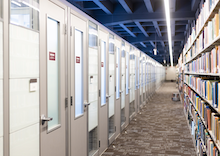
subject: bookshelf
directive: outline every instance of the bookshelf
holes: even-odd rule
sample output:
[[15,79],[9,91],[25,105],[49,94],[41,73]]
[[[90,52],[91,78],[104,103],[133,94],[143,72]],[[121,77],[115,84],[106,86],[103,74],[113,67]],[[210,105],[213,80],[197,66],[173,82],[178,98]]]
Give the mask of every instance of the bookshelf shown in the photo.
[[[206,123],[204,120],[204,119],[201,115],[200,113],[195,106],[195,105],[191,99],[189,97],[189,99],[192,104],[192,105],[198,114],[198,115],[200,118],[202,122],[205,127],[205,128],[211,137],[213,141],[214,139],[214,143],[215,145],[218,149],[219,151],[220,149],[220,147],[219,142],[218,144],[215,138],[212,133],[212,131],[211,131],[207,128]],[[207,154],[206,148],[202,139],[200,137],[200,139],[202,143],[202,145],[206,152]]]
[[190,45],[188,49],[184,51],[186,52],[183,53],[183,55],[187,54],[192,47],[195,43],[197,39],[198,39],[200,34],[201,34],[204,29],[204,28],[208,23],[214,16],[219,9],[220,3],[220,1],[218,0],[216,0],[216,1],[215,5],[213,5],[207,18],[203,24],[201,28],[201,30],[200,28],[197,34],[191,44],[189,43]]
[[200,2],[200,7],[197,12],[196,19],[195,21],[192,21],[191,27],[189,32],[182,52],[180,56],[178,61],[179,67],[179,88],[180,94],[182,90],[183,97],[182,104],[183,102],[185,115],[187,117],[190,129],[193,136],[194,142],[196,149],[198,155],[205,155],[209,156],[216,155],[220,155],[220,0],[205,0]]
[[198,75],[209,76],[213,76],[220,77],[220,73],[204,73],[190,72],[186,72],[183,74],[190,75]]
[[203,96],[199,93],[197,93],[199,92],[195,90],[194,87],[193,87],[187,83],[185,81],[184,84],[185,84],[191,88],[195,93],[201,97],[201,99],[203,99],[208,105],[209,103],[209,105],[214,111],[220,115],[220,112],[216,109],[218,108],[213,107],[212,102],[213,101],[208,100]]
[[189,60],[183,64],[191,63],[189,62],[191,62],[200,56],[202,55],[200,54],[204,54],[203,53],[211,51],[211,49],[215,48],[216,45],[220,45],[220,36],[218,36],[218,37],[203,49],[200,51],[194,56]]

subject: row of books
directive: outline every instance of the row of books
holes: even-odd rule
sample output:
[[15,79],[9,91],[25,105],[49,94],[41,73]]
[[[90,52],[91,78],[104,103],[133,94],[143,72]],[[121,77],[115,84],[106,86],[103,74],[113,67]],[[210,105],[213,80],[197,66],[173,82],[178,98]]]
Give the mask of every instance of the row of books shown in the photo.
[[207,20],[213,9],[219,1],[220,0],[206,0],[200,8],[199,14],[196,21],[193,24],[192,30],[184,47],[184,51],[187,51],[189,49],[196,37],[200,32],[200,31],[203,27],[203,26]]
[[208,101],[209,101],[209,105],[210,104],[220,112],[220,95],[217,93],[220,93],[220,84],[219,80],[214,80],[214,77],[211,81],[209,77],[201,77],[189,75],[184,75],[184,81],[191,87],[202,97]]
[[220,46],[214,46],[216,47],[212,49],[211,52],[207,52],[202,54],[201,57],[198,58],[190,63],[186,64],[185,67],[185,71],[188,72],[205,73],[220,73]]
[[[199,111],[199,110],[195,108],[194,101],[192,104],[191,99],[186,93],[185,96],[185,101],[189,107],[189,113],[192,117],[192,119],[194,123],[195,124],[190,127],[194,128],[193,127],[195,128],[195,133],[194,131],[195,136],[196,144],[199,155],[216,156],[218,156],[219,152],[217,147],[215,145],[219,140],[219,127],[217,127],[220,122],[220,121],[216,122],[212,119],[210,114],[211,110],[206,104],[207,108],[207,110],[205,107],[204,112],[204,118]],[[215,138],[211,138],[214,136],[216,136]],[[211,132],[212,136],[212,137],[210,135]],[[208,129],[206,128],[207,126],[208,128]]]
[[196,40],[194,44],[188,53],[186,54],[185,61],[188,61],[195,56],[202,50],[206,47],[211,43],[212,43],[214,39],[216,39],[219,35],[220,23],[219,25],[220,19],[219,21],[220,15],[220,8],[218,12],[218,13],[215,14],[214,18],[210,21],[208,22],[207,26],[205,26],[203,30],[199,36]]

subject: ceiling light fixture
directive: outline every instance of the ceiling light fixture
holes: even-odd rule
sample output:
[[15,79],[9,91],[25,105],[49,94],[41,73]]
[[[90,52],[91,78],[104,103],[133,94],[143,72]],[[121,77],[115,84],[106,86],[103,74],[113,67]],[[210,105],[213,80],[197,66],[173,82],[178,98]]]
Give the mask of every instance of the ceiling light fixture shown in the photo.
[[173,62],[172,47],[171,32],[170,16],[170,11],[169,0],[164,0],[165,10],[166,17],[167,27],[168,36],[169,48],[170,58],[171,66],[173,66]]

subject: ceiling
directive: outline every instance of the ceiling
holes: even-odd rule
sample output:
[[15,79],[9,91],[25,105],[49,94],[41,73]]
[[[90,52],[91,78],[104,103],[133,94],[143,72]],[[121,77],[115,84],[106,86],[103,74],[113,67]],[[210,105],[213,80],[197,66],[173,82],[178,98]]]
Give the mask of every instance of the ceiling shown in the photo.
[[[150,56],[159,62],[163,64],[163,60],[166,59],[166,63],[170,63],[168,44],[168,39],[165,14],[164,1],[162,0],[66,0],[88,14],[98,21],[123,38],[132,44],[136,47]],[[195,18],[195,13],[199,6],[200,0],[170,0],[171,31],[172,39],[173,53],[174,61],[174,65],[176,64],[179,56],[182,51],[185,40],[187,35],[189,31],[189,26]],[[156,55],[153,54],[153,50],[156,46],[158,50],[158,54]]]

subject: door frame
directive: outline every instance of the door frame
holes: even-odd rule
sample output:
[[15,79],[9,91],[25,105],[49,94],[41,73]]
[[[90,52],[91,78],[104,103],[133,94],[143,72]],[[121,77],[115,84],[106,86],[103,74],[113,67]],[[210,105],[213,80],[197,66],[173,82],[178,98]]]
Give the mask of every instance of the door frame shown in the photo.
[[[42,113],[43,114],[47,115],[48,107],[47,109],[47,105],[48,104],[44,105],[46,101],[47,104],[47,88],[45,92],[45,86],[47,86],[47,68],[45,68],[45,66],[47,67],[47,62],[48,56],[44,56],[47,55],[48,48],[47,47],[47,21],[48,17],[52,18],[53,19],[57,19],[55,15],[51,15],[47,10],[45,4],[52,3],[57,6],[64,10],[64,15],[65,17],[63,25],[63,29],[60,29],[60,34],[64,35],[63,48],[59,47],[59,57],[61,57],[61,51],[64,50],[64,53],[61,59],[64,59],[61,61],[66,61],[61,64],[59,64],[59,78],[63,77],[59,84],[59,87],[62,86],[62,83],[64,84],[65,88],[62,89],[66,92],[61,96],[59,100],[60,104],[60,107],[65,107],[62,110],[66,113],[63,115],[63,119],[61,115],[59,120],[61,120],[66,123],[64,124],[60,121],[60,126],[53,129],[48,132],[48,130],[43,130],[45,126],[41,126],[41,118],[39,128],[40,129],[39,134],[40,139],[39,141],[40,155],[43,156],[43,152],[42,147],[44,147],[45,142],[42,142],[42,138],[45,134],[43,133],[49,134],[54,133],[54,131],[58,130],[63,126],[65,132],[67,129],[67,122],[66,117],[67,113],[67,109],[65,106],[65,99],[61,99],[64,97],[67,97],[67,77],[65,77],[65,74],[67,74],[67,55],[68,51],[67,47],[68,37],[67,33],[65,29],[67,25],[67,6],[61,2],[57,0],[44,0],[46,1],[41,1],[40,5],[41,11],[39,14],[39,18],[41,19],[39,23],[40,31],[39,30],[40,35],[39,40],[40,38],[40,55],[39,59],[40,65],[39,64],[40,81],[39,86],[40,86],[39,90],[40,102],[39,107],[40,107],[39,111],[39,115],[40,117]],[[66,146],[68,145],[67,136],[69,134],[64,134],[65,136],[64,138]],[[64,147],[65,154],[67,152],[66,147]],[[63,71],[60,70],[62,67],[66,70]],[[45,44],[46,42],[46,46],[45,48]],[[47,20],[42,20],[45,19]],[[60,109],[61,112],[61,108]]]

